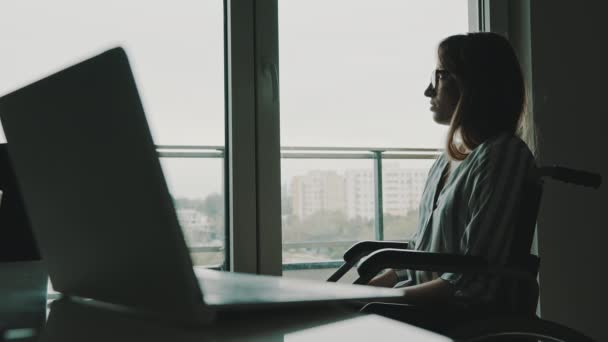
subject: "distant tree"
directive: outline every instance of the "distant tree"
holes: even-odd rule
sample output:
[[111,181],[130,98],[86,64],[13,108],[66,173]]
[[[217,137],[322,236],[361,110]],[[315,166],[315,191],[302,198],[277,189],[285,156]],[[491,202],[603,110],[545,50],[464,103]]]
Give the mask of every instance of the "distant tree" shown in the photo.
[[186,198],[177,198],[173,200],[177,209],[192,209],[197,211],[206,217],[210,226],[211,231],[214,232],[214,238],[223,239],[224,233],[224,203],[223,196],[217,193],[213,193],[202,199],[198,198],[194,199]]
[[209,217],[218,217],[223,216],[224,200],[222,195],[217,193],[212,193],[205,198],[197,209]]
[[334,241],[349,240],[368,239],[373,236],[373,223],[371,220],[359,219],[348,219],[343,211],[318,211],[300,220],[291,214],[284,223],[283,231],[284,235],[284,241]]
[[198,209],[208,218],[211,228],[215,233],[217,238],[223,240],[224,234],[224,199],[222,195],[217,193],[212,193],[205,198]]
[[179,198],[175,198],[174,201],[175,207],[178,209],[195,209],[198,204],[202,199]]

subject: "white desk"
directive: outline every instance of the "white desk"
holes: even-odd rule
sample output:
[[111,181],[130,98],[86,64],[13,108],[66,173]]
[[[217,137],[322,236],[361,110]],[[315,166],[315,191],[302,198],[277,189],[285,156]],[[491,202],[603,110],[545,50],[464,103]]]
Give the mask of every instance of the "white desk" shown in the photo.
[[283,311],[245,312],[217,319],[212,325],[194,328],[184,328],[164,321],[149,319],[63,300],[59,300],[52,305],[46,327],[32,340],[48,342],[85,341],[95,342],[122,341],[148,341],[152,342],[187,341],[280,341],[290,342],[311,341],[341,341],[356,342],[399,341],[442,342],[450,339],[416,327],[374,315],[361,315],[345,312],[336,307],[319,307],[287,312]]

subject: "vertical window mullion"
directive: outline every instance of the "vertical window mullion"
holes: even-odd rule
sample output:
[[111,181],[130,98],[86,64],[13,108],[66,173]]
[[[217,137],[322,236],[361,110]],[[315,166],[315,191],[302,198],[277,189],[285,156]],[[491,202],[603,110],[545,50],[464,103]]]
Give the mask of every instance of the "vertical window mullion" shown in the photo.
[[230,270],[238,272],[258,273],[257,256],[256,165],[255,99],[254,42],[253,36],[254,20],[254,6],[251,0],[226,0],[226,30],[227,96],[228,100],[227,113],[226,141],[227,161],[227,210],[230,238]]
[[374,216],[375,240],[384,240],[384,220],[383,197],[383,188],[382,165],[382,155],[383,151],[372,151],[374,156],[374,170],[373,174],[374,186],[374,205],[375,209],[374,212]]
[[508,0],[479,0],[479,26],[478,30],[482,31],[498,33],[507,37],[509,36],[508,18],[509,8]]
[[240,272],[281,275],[281,246],[280,163],[279,122],[277,0],[227,0],[226,36],[227,42],[227,94],[228,98],[227,139],[228,212],[231,241],[230,252],[230,270]]
[[279,112],[279,74],[278,51],[278,0],[255,0],[255,19],[256,117],[256,141],[257,181],[258,265],[258,270],[260,274],[281,275],[282,271],[281,189],[280,182],[280,135]]

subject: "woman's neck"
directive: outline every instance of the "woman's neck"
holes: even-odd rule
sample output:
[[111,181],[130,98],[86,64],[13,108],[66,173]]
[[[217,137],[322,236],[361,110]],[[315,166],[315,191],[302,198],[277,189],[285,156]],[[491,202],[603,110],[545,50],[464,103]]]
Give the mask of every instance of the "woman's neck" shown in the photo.
[[458,160],[450,159],[449,161],[449,165],[448,172],[451,173],[457,166],[461,164],[463,160]]

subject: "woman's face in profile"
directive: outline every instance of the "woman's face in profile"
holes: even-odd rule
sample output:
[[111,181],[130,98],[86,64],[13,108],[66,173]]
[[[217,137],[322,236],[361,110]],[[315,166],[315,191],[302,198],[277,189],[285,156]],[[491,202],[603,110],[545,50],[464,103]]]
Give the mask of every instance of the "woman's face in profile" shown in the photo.
[[452,75],[443,67],[438,60],[436,70],[432,73],[431,82],[424,93],[425,96],[430,98],[430,111],[434,113],[433,117],[434,121],[440,124],[447,125],[451,124],[451,119],[456,108],[460,95],[459,89],[456,81]]

